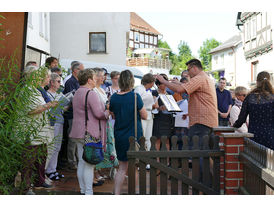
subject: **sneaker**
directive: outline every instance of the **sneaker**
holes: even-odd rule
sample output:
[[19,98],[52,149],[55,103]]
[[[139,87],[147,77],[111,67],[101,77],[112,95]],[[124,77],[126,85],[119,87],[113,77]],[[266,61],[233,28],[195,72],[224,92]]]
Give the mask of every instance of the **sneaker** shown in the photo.
[[37,189],[39,189],[43,188],[48,189],[53,188],[53,186],[48,184],[45,182],[41,185],[39,186],[34,187]]
[[31,190],[33,189],[29,189],[26,193],[26,195],[37,195]]
[[147,164],[146,167],[147,170],[150,170],[150,164]]
[[50,179],[46,176],[45,179],[45,183],[50,184],[48,185],[52,185],[52,180]]

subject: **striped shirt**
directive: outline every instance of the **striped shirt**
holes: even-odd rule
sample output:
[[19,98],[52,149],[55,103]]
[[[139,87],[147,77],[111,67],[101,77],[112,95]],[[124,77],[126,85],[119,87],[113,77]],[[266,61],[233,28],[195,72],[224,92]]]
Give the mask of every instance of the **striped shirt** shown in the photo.
[[190,79],[189,83],[181,84],[185,89],[189,95],[189,111],[188,109],[190,119],[189,126],[196,124],[202,124],[209,127],[213,128],[218,126],[218,116],[217,103],[216,90],[213,82],[204,71],[202,71],[194,77]]

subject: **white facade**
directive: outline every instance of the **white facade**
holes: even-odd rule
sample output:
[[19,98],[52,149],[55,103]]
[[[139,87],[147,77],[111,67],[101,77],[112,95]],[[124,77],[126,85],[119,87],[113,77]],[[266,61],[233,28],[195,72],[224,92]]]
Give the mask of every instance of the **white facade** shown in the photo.
[[26,53],[25,62],[32,61],[36,61],[38,65],[43,65],[47,56],[50,52],[50,17],[49,12],[28,12],[28,20],[27,35],[26,42],[27,46]]
[[224,71],[224,76],[227,80],[227,81],[231,83],[232,87],[242,86],[249,87],[248,83],[249,83],[247,78],[243,78],[248,70],[248,66],[246,63],[243,50],[242,43],[238,42],[236,45],[217,52],[212,54],[212,71]]
[[[51,55],[61,59],[69,59],[87,61],[110,64],[126,65],[127,34],[130,30],[130,12],[57,12],[59,13],[54,12],[50,14],[50,25],[51,23],[50,32],[51,40],[50,45],[51,51]],[[94,53],[90,52],[90,45],[89,36],[90,32],[105,32],[106,40],[106,53]]]
[[242,33],[242,37],[244,53],[246,59],[246,63],[248,66],[248,70],[244,74],[243,78],[247,79],[250,85],[252,85],[255,83],[257,74],[262,71],[268,71],[272,76],[272,82],[273,84],[274,70],[274,66],[273,62],[274,58],[273,45],[273,34],[272,30],[274,21],[274,17],[273,13],[267,12],[245,12],[247,13],[242,13],[241,20],[243,23]]

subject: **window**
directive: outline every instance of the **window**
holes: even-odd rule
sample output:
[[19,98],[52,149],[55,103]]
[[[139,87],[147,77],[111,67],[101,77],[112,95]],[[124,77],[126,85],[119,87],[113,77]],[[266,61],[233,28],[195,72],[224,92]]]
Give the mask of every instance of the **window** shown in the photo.
[[144,42],[144,34],[140,33],[140,42]]
[[219,57],[221,57],[220,64],[223,65],[224,65],[224,54],[223,54]]
[[251,36],[252,38],[256,37],[256,30],[257,32],[256,25],[256,19],[254,19],[256,18],[252,19],[252,26],[251,24],[252,28],[251,32],[252,32]]
[[44,37],[43,30],[44,32],[44,22],[43,18],[44,20],[43,16],[43,12],[40,12],[39,15],[39,32],[40,36]]
[[135,42],[139,42],[139,33],[138,32],[134,32],[134,40]]
[[250,22],[247,22],[245,30],[245,38],[246,36],[245,41],[251,40],[250,39]]
[[140,43],[140,48],[144,48],[144,44],[142,43]]
[[154,45],[157,45],[158,41],[157,43],[157,36],[154,36]]
[[28,26],[31,28],[33,28],[32,21],[33,17],[32,19],[32,12],[28,12]]
[[145,35],[145,42],[148,43],[149,41],[149,36],[147,35]]
[[134,48],[139,48],[139,44],[137,43],[136,45],[136,42]]
[[130,37],[128,38],[133,39],[134,39],[133,36],[133,31],[130,31]]
[[48,30],[49,23],[48,14],[46,13],[44,13],[44,18],[45,24],[44,22],[45,28],[45,38],[48,42],[49,34],[49,28]]
[[129,47],[133,48],[134,44],[132,40],[130,40],[129,43]]
[[104,32],[90,32],[89,35],[89,53],[106,53],[106,33]]
[[149,43],[152,44],[153,44],[153,36],[150,36],[150,40]]

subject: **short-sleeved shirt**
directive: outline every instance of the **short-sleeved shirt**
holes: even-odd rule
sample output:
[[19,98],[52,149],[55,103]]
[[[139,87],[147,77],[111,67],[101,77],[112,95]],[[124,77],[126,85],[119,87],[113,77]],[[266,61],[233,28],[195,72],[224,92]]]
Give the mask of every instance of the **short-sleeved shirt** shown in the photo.
[[218,116],[217,103],[216,90],[213,82],[203,70],[198,74],[189,80],[190,81],[182,85],[185,89],[189,95],[189,106],[188,110],[190,119],[189,126],[196,124],[201,124],[207,126],[211,128],[218,126]]
[[[110,103],[110,111],[114,113],[115,117],[114,134],[115,142],[115,146],[118,160],[123,161],[128,161],[126,152],[128,151],[129,147],[129,137],[135,136],[134,119],[134,105],[135,100],[133,91],[127,93],[123,94],[119,94],[115,93],[111,96]],[[141,113],[137,112],[137,139],[143,135],[141,121],[140,114]],[[139,94],[135,94],[137,95],[137,111],[141,110],[144,104]]]
[[[231,94],[228,90],[224,89],[222,92],[219,88],[216,88],[217,101],[218,105],[218,109],[221,113],[225,113],[229,111],[228,110],[229,106],[233,104]],[[220,117],[222,119],[227,120],[229,119],[229,115],[227,118],[222,118]]]

